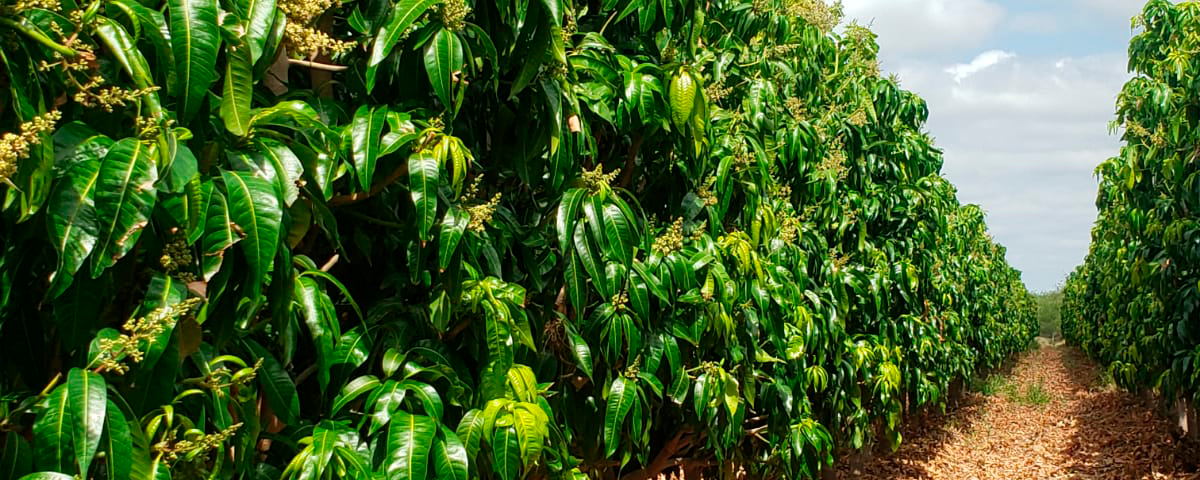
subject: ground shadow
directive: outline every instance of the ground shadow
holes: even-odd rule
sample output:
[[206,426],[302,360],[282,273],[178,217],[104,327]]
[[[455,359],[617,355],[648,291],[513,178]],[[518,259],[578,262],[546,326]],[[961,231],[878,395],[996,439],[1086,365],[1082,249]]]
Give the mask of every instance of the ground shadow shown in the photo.
[[1101,370],[1074,348],[1064,348],[1061,358],[1073,384],[1076,398],[1064,421],[1075,427],[1074,433],[1061,451],[1062,457],[1068,459],[1065,468],[1071,478],[1104,479],[1175,478],[1198,478],[1195,462],[1200,456],[1195,444],[1178,440],[1169,419],[1163,417],[1148,400],[1117,389],[1102,382]]
[[1050,398],[1039,404],[997,393],[991,396],[968,392],[957,409],[912,420],[904,430],[905,443],[897,453],[879,452],[860,466],[850,463],[839,465],[837,478],[888,479],[1095,479],[1099,480],[1154,479],[1200,479],[1195,463],[1200,459],[1200,452],[1194,444],[1181,444],[1167,420],[1144,399],[1102,384],[1100,370],[1077,350],[1067,347],[1046,347],[1022,357],[1016,372],[999,372],[1018,387],[1009,391],[1027,391],[1032,384],[1047,391]]

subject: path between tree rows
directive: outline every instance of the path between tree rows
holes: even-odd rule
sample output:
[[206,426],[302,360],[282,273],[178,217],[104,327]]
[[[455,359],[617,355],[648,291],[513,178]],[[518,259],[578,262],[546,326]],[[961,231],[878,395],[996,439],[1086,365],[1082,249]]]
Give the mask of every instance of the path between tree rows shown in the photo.
[[1100,369],[1071,347],[1044,347],[1021,356],[1008,374],[983,383],[982,393],[969,392],[959,406],[945,414],[914,421],[906,428],[903,446],[895,454],[881,454],[858,468],[845,467],[839,473],[839,478],[967,480],[1004,479],[1200,479],[1195,469],[1200,457],[1195,448],[1182,448],[1172,436],[1170,423],[1143,400],[1100,382]]

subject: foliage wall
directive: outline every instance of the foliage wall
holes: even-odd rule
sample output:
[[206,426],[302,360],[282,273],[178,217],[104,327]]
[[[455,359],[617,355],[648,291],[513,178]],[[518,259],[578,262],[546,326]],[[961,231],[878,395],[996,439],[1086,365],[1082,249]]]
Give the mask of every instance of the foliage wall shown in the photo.
[[1200,150],[1200,113],[1197,109],[1197,59],[1193,52],[1200,43],[1200,4],[1193,2],[1174,3],[1163,0],[1150,1],[1133,23],[1140,30],[1129,45],[1129,67],[1134,75],[1118,97],[1115,125],[1123,128],[1121,154],[1099,165],[1100,188],[1097,200],[1099,211],[1088,258],[1068,279],[1062,313],[1064,335],[1107,365],[1117,383],[1129,389],[1158,388],[1170,399],[1177,394],[1195,397],[1200,393],[1200,326],[1196,321],[1200,299],[1200,251],[1195,247],[1198,230],[1197,155]]
[[988,234],[979,208],[959,205],[953,187],[939,175],[942,158],[923,131],[926,103],[878,74],[874,36],[860,26],[833,33],[841,13],[817,0],[591,0],[438,1],[434,0],[4,0],[0,17],[0,171],[5,181],[0,240],[0,470],[14,478],[186,478],[648,478],[679,467],[725,477],[812,477],[840,449],[901,440],[896,428],[903,410],[944,404],[950,383],[1025,347],[1037,328],[1033,300]]

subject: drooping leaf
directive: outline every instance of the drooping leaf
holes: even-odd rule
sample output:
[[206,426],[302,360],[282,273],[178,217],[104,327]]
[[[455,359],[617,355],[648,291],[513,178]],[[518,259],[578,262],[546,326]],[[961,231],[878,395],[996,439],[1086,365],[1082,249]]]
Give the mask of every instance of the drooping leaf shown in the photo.
[[392,7],[388,21],[378,32],[374,38],[366,70],[366,86],[369,93],[375,84],[379,66],[392,50],[413,23],[428,9],[439,2],[435,0],[401,0]]
[[257,376],[259,383],[263,388],[274,414],[285,424],[295,424],[300,417],[299,397],[296,391],[295,384],[287,371],[270,352],[253,340],[245,340],[245,345],[255,358],[263,360],[263,366]]
[[220,44],[217,0],[167,0],[172,49],[176,63],[176,91],[172,92],[179,102],[177,109],[180,119],[185,123],[198,113],[209,87],[217,77],[217,54]]
[[250,269],[250,282],[246,285],[249,298],[257,298],[279,246],[282,211],[278,197],[273,194],[274,189],[266,180],[241,172],[223,171],[222,176],[225,182],[229,205],[229,217],[237,226],[244,237],[240,244]]
[[35,466],[37,470],[44,470],[64,472],[76,472],[74,464],[73,431],[74,422],[67,385],[59,385],[45,400],[45,407],[40,409],[33,426]]
[[253,77],[253,64],[250,48],[243,45],[232,45],[227,49],[223,93],[219,109],[219,113],[227,130],[235,136],[244,136],[249,131],[252,94],[254,84]]
[[424,62],[427,75],[435,93],[448,110],[453,106],[453,90],[459,76],[464,61],[461,41],[455,33],[447,29],[440,29],[426,47],[424,54]]
[[4,476],[4,478],[19,478],[31,472],[33,468],[33,459],[32,448],[24,439],[19,437],[15,432],[8,432],[5,436],[3,449],[0,453],[0,476]]
[[437,207],[437,191],[439,180],[439,165],[436,157],[428,153],[423,152],[412,155],[408,160],[409,168],[409,180],[410,194],[416,209],[416,221],[418,229],[418,235],[423,243],[430,240],[432,227],[436,219]]
[[110,478],[129,478],[132,473],[134,460],[133,447],[133,437],[128,423],[124,414],[112,400],[108,398],[105,420],[103,446],[107,468]]
[[514,428],[510,427],[496,429],[491,444],[493,452],[493,468],[502,480],[514,480],[520,473],[520,446],[518,436]]
[[356,111],[348,130],[352,152],[353,161],[360,187],[362,191],[370,191],[376,164],[380,155],[380,142],[383,127],[386,123],[387,109],[382,107],[373,109],[364,105]]
[[89,158],[85,157],[77,161],[61,178],[51,197],[47,225],[48,235],[58,254],[58,267],[51,277],[52,285],[48,296],[51,300],[61,294],[71,283],[72,279],[94,247],[99,233],[99,227],[94,198],[101,162],[99,158]]
[[431,417],[415,415],[404,412],[398,412],[393,415],[389,424],[387,443],[388,456],[386,462],[386,471],[389,479],[400,480],[423,480],[427,477],[429,456],[437,431],[437,424]]
[[99,226],[96,248],[93,255],[92,278],[99,277],[104,270],[113,265],[134,247],[143,229],[147,226],[150,212],[156,200],[155,182],[158,174],[153,161],[153,148],[134,138],[127,138],[119,141],[109,150],[100,164],[95,187],[95,211]]
[[633,403],[637,400],[636,384],[631,384],[632,381],[619,376],[611,385],[606,403],[604,423],[604,440],[606,457],[612,457],[616,452],[620,444],[620,437],[624,420],[633,407]]
[[432,449],[432,457],[435,475],[438,480],[467,480],[469,476],[469,458],[467,450],[455,432],[444,426],[439,426],[438,437]]
[[107,404],[106,381],[98,374],[75,367],[68,373],[66,394],[70,397],[69,404],[72,422],[72,435],[76,460],[81,472],[87,472],[98,449],[104,429]]
[[451,207],[444,216],[442,220],[438,241],[438,249],[439,269],[444,270],[448,267],[469,223],[470,217],[468,212],[458,207]]

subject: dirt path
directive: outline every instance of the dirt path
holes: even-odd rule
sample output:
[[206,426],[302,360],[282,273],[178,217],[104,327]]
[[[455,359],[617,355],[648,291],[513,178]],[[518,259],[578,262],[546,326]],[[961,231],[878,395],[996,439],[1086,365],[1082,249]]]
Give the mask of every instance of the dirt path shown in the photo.
[[839,471],[839,478],[985,480],[990,479],[1200,479],[1195,465],[1200,459],[1195,450],[1183,453],[1171,435],[1169,424],[1136,397],[1101,384],[1096,366],[1070,347],[1044,347],[1020,358],[1009,375],[995,376],[976,387],[984,393],[970,393],[958,409],[912,425],[906,431],[902,448],[893,455],[883,454],[860,469]]

